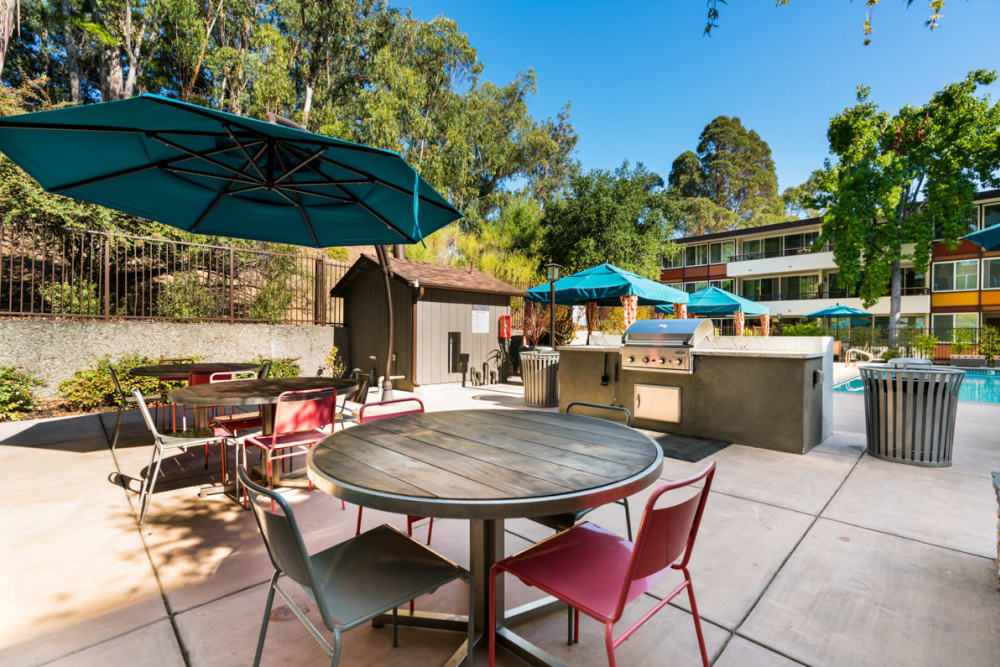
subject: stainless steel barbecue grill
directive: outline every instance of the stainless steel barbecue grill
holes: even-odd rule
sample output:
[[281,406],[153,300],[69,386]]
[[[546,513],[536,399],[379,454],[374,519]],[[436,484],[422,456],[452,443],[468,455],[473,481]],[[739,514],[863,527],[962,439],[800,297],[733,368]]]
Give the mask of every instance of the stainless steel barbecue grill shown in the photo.
[[710,338],[714,332],[711,319],[658,319],[656,320],[638,320],[627,329],[623,336],[623,347],[620,352],[621,358],[621,369],[626,370],[647,370],[690,374],[694,372],[694,350],[698,344]]

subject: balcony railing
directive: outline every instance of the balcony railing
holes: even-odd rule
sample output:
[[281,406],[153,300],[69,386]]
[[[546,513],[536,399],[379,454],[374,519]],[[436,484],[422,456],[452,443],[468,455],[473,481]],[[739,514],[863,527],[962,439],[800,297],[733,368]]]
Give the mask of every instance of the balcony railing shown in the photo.
[[832,250],[832,244],[828,244],[814,249],[813,247],[803,248],[786,248],[780,251],[763,251],[739,254],[731,256],[729,262],[736,262],[770,258],[803,255],[815,252],[827,252]]
[[[819,288],[813,291],[775,292],[762,293],[758,295],[743,294],[744,297],[756,301],[786,301],[820,299],[847,298],[859,298],[859,293],[855,290]],[[929,287],[907,287],[902,289],[902,296],[915,295],[929,295]],[[885,297],[890,296],[886,293]]]

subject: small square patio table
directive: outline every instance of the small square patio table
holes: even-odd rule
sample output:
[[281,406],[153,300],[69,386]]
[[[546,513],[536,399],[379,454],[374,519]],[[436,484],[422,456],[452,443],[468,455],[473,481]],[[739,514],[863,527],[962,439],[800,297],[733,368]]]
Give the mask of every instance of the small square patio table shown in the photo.
[[[504,557],[504,519],[551,515],[607,504],[628,496],[652,484],[661,473],[663,453],[658,445],[647,435],[621,424],[586,416],[526,410],[461,410],[416,414],[375,421],[339,431],[314,446],[308,455],[308,474],[315,487],[341,499],[367,507],[400,514],[470,520],[470,568],[476,588],[476,646],[482,644],[489,620],[489,575],[491,566]],[[497,644],[533,665],[562,665],[558,659],[513,632],[509,625],[544,614],[564,604],[549,597],[505,611],[502,577],[496,583]],[[467,616],[419,612],[398,614],[399,624],[467,632]],[[469,647],[465,644],[447,664],[468,663]]]

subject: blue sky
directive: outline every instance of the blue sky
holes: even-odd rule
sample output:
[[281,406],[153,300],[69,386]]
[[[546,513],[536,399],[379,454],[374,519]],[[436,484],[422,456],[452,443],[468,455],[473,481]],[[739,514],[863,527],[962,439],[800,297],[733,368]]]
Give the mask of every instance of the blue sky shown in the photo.
[[[716,115],[737,116],[771,145],[781,189],[802,182],[827,156],[826,130],[828,119],[853,102],[858,83],[872,87],[872,98],[885,109],[925,102],[933,92],[976,68],[1000,68],[1000,3],[996,0],[949,0],[940,28],[930,33],[924,26],[926,1],[919,0],[907,11],[902,0],[885,0],[875,9],[873,44],[862,46],[863,3],[859,0],[794,0],[778,10],[770,0],[734,0],[720,7],[720,26],[709,39],[704,37],[705,1],[613,2],[549,0],[491,2],[483,0],[413,0],[398,4],[411,7],[415,17],[429,19],[442,14],[454,19],[481,56],[486,80],[510,81],[519,71],[535,68],[540,92],[529,103],[535,117],[553,116],[566,101],[572,104],[571,120],[579,135],[578,156],[585,168],[613,168],[624,160],[641,161],[666,178],[675,155],[695,147],[701,128]],[[995,84],[990,92],[995,99],[1000,91]]]

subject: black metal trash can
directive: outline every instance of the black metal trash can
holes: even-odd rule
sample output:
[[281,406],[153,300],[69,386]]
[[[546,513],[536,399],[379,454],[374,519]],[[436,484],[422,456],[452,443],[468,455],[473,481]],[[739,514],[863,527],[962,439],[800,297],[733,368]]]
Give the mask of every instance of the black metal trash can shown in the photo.
[[951,367],[919,365],[860,366],[864,391],[868,453],[878,458],[921,466],[950,466],[959,389],[965,376],[965,371]]
[[533,407],[549,407],[558,405],[558,374],[559,352],[548,347],[527,351],[522,351],[520,355],[522,378],[524,387],[525,405]]

